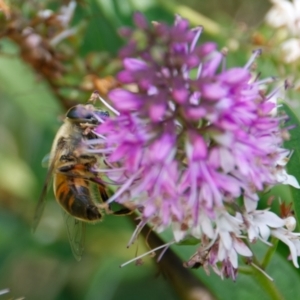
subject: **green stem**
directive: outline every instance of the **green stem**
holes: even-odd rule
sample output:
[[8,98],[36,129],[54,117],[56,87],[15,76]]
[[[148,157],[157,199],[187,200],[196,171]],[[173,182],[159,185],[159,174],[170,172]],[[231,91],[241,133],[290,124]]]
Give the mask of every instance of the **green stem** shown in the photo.
[[250,267],[252,271],[253,277],[254,279],[263,290],[269,295],[270,299],[275,300],[284,300],[284,298],[277,288],[272,279],[268,278],[266,274],[264,273],[264,269],[268,264],[273,254],[277,247],[278,242],[277,239],[272,238],[271,243],[272,241],[273,247],[270,247],[267,252],[261,264],[255,256],[252,257],[253,264]]
[[253,271],[251,267],[245,266],[240,266],[238,270],[239,273],[246,275],[253,275]]
[[261,264],[260,265],[262,269],[265,269],[268,265],[272,257],[276,250],[278,243],[278,239],[277,239],[273,237],[272,236],[271,243],[274,246],[270,246],[263,259]]
[[158,0],[158,3],[173,14],[177,13],[183,17],[188,19],[193,25],[197,25],[197,27],[200,23],[205,28],[205,32],[209,34],[214,36],[219,35],[222,33],[222,27],[216,22],[185,5],[177,3],[173,1],[167,0]]
[[273,281],[268,278],[259,270],[254,267],[252,267],[254,276],[253,278],[257,281],[259,285],[270,297],[270,299],[275,300],[284,300],[284,298],[279,291]]

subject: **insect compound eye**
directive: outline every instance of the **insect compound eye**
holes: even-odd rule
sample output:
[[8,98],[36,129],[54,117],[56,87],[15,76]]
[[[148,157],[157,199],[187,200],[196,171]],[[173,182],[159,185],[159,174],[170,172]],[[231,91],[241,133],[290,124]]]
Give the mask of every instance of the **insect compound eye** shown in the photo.
[[97,124],[99,123],[94,111],[93,110],[90,106],[78,105],[68,109],[70,110],[66,113],[66,117],[70,119],[72,121],[78,123],[86,123]]
[[95,111],[95,114],[101,118],[108,118],[110,116],[108,111],[103,111],[97,110],[99,111]]

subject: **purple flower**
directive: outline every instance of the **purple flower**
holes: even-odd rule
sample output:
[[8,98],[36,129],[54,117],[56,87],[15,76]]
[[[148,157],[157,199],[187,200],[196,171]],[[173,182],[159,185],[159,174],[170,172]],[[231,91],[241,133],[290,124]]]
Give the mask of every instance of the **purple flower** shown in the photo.
[[[260,51],[255,51],[249,62],[244,67],[224,68],[224,55],[218,51],[214,43],[197,44],[202,28],[189,29],[188,21],[177,16],[174,25],[170,26],[163,23],[154,23],[151,27],[140,13],[133,17],[139,31],[142,42],[135,39],[137,35],[133,30],[122,30],[128,42],[119,54],[123,59],[123,69],[118,75],[118,80],[129,88],[117,88],[108,95],[120,114],[107,120],[95,130],[103,138],[99,140],[99,154],[104,155],[108,166],[116,168],[116,172],[108,172],[107,176],[115,184],[119,184],[119,188],[109,201],[130,202],[139,207],[141,214],[141,226],[149,222],[159,232],[171,227],[174,233],[174,241],[178,242],[190,235],[199,239],[200,249],[190,262],[212,267],[220,275],[235,278],[238,265],[237,258],[238,254],[249,258],[253,254],[243,240],[247,235],[250,241],[260,238],[266,240],[273,231],[286,225],[281,218],[276,219],[271,212],[247,210],[244,217],[239,214],[244,208],[238,208],[237,198],[243,198],[249,207],[249,200],[256,208],[259,192],[280,182],[287,183],[292,181],[296,187],[295,178],[285,173],[280,162],[289,155],[289,151],[282,148],[283,137],[279,126],[281,119],[272,114],[277,105],[266,95],[261,86],[269,80],[259,81],[250,73],[250,66]],[[235,203],[229,215],[227,204]],[[267,217],[264,223],[262,216]],[[205,257],[198,253],[206,253]]]

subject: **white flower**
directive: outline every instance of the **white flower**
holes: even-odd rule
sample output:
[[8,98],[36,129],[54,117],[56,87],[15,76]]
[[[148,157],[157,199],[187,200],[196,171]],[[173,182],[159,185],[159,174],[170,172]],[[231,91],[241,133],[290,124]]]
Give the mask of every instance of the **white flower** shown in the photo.
[[286,171],[285,167],[289,160],[291,155],[290,155],[288,150],[285,150],[284,152],[283,150],[277,162],[277,168],[275,176],[276,176],[277,182],[282,184],[294,186],[292,187],[300,189],[300,186],[297,180],[293,175],[289,175]]
[[244,221],[246,227],[245,230],[248,234],[249,241],[252,242],[256,241],[257,239],[261,239],[266,242],[270,236],[272,228],[281,228],[285,225],[285,221],[279,217],[274,213],[267,210],[256,210],[257,205],[257,201],[247,197],[245,197],[244,202],[245,202],[246,212],[242,215],[239,213],[237,213],[237,218]]
[[265,242],[266,242],[270,236],[273,236],[285,243],[289,247],[290,251],[290,255],[294,265],[298,268],[299,266],[297,261],[297,257],[300,256],[300,233],[294,233],[290,230],[294,230],[296,226],[296,221],[294,217],[290,216],[284,219],[282,219],[274,213],[267,210],[256,210],[257,205],[257,201],[255,201],[249,197],[244,199],[246,211],[243,215],[237,213],[237,217],[241,219],[246,221],[245,224],[247,225],[248,237],[250,242],[254,241],[259,238]]
[[196,226],[191,226],[191,233],[193,236],[197,238],[201,238],[202,236],[202,234],[204,234],[211,239],[213,239],[215,234],[213,223],[212,221],[207,214],[206,215],[202,209],[201,212],[199,214],[199,224]]
[[[235,280],[238,267],[238,255],[246,257],[251,257],[253,256],[252,252],[240,237],[241,237],[241,228],[243,224],[243,220],[231,215],[225,210],[221,210],[216,213],[215,221],[210,221],[209,218],[205,218],[204,224],[201,225],[203,232],[206,231],[211,235],[212,231],[215,234],[211,237],[207,237],[207,239],[203,239],[203,243],[195,255],[191,258],[187,264],[188,265],[192,266],[195,261],[201,264],[208,274],[208,265],[212,268],[215,273],[222,277],[230,277]],[[214,229],[209,227],[214,223]]]
[[291,63],[299,59],[300,57],[300,39],[296,38],[291,38],[287,40],[280,45],[280,51],[282,56],[282,60],[287,63]]
[[223,266],[221,272],[219,269],[219,273],[223,278],[223,276],[227,277],[229,276],[235,279],[235,274],[234,270],[237,270],[238,266],[238,254],[242,256],[249,257],[253,255],[251,251],[243,241],[239,238],[241,235],[241,226],[244,222],[237,217],[230,215],[227,211],[223,211],[218,214],[216,221],[216,225],[215,236],[210,244],[214,246],[211,247],[211,256],[213,264],[217,267],[216,263],[220,262]]
[[76,1],[70,1],[68,5],[66,6],[62,6],[60,12],[60,13],[57,18],[60,22],[63,27],[65,28],[68,26],[73,15],[77,4]]
[[300,257],[300,233],[294,233],[288,230],[283,228],[278,228],[280,229],[275,229],[271,231],[272,236],[276,237],[288,246],[290,250],[290,256],[292,260],[295,267],[299,268],[299,267],[297,259],[299,255]]
[[222,262],[228,260],[231,264],[233,268],[237,269],[238,267],[238,254],[247,257],[252,257],[253,255],[251,251],[242,240],[230,235],[229,235],[228,231],[225,235],[224,232],[220,234],[220,239],[218,253],[218,261]]
[[296,219],[292,216],[290,216],[284,219],[285,223],[285,227],[290,231],[291,231],[295,230],[296,226]]
[[37,13],[38,17],[43,18],[41,19],[46,19],[50,18],[53,14],[53,11],[49,9],[45,9],[45,10],[40,11]]
[[298,35],[300,28],[300,0],[295,0],[292,2],[285,0],[270,0],[273,4],[272,8],[268,12],[265,17],[267,24],[275,28],[284,27],[293,35]]

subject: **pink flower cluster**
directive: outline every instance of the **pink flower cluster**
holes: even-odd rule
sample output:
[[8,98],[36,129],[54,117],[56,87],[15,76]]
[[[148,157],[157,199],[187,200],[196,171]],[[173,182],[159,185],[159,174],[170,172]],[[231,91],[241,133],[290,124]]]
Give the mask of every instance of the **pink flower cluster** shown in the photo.
[[[96,129],[99,139],[99,154],[104,155],[108,166],[116,170],[108,173],[108,178],[120,187],[109,201],[130,202],[141,210],[141,225],[150,222],[159,233],[171,226],[174,234],[174,241],[179,242],[190,234],[198,239],[201,251],[191,259],[190,264],[210,265],[220,275],[234,278],[238,267],[237,254],[250,258],[253,254],[243,241],[249,229],[249,238],[251,242],[257,239],[265,239],[260,226],[255,223],[257,214],[252,213],[255,209],[250,210],[240,206],[237,199],[244,199],[244,205],[256,207],[259,198],[257,193],[280,182],[286,183],[292,176],[278,176],[283,173],[280,161],[289,155],[289,151],[282,148],[283,140],[280,126],[281,119],[273,114],[277,104],[270,100],[274,94],[267,95],[261,86],[271,83],[271,79],[259,80],[251,75],[250,68],[259,51],[255,51],[247,64],[242,67],[226,68],[224,54],[218,50],[215,44],[210,42],[198,45],[198,40],[201,34],[202,28],[190,29],[187,20],[177,17],[173,26],[155,22],[150,26],[141,14],[137,13],[134,18],[138,30],[124,29],[120,32],[129,42],[120,52],[124,68],[118,75],[118,79],[124,87],[113,90],[109,96],[114,106],[119,112],[118,116],[108,119]],[[285,226],[284,220],[277,217],[277,222],[270,223],[266,217],[264,226],[270,228],[268,238],[273,229]]]

